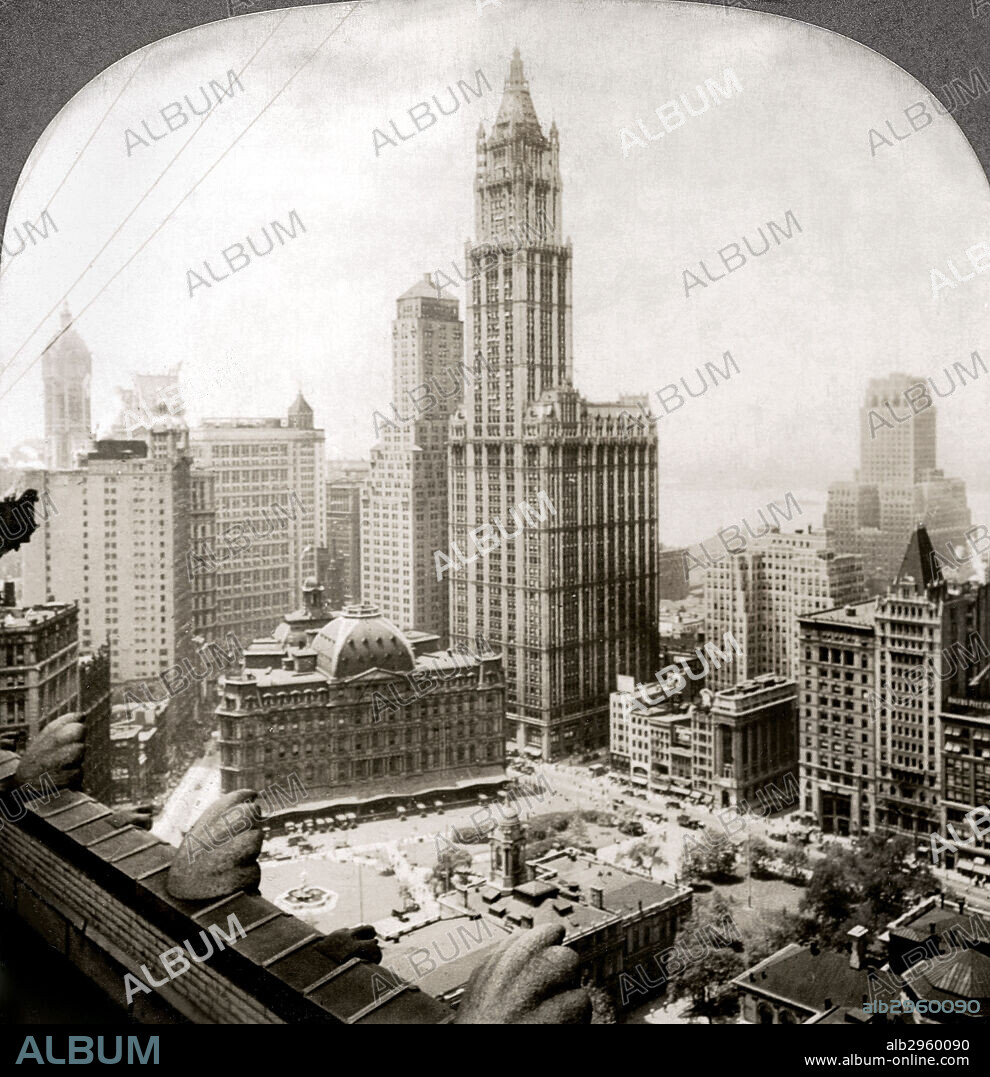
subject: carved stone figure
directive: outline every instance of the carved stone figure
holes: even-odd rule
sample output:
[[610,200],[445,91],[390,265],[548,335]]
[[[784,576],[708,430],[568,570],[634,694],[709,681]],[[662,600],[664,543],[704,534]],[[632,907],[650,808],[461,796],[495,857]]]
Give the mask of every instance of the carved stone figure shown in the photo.
[[225,794],[211,804],[184,836],[167,878],[167,890],[175,897],[188,900],[199,900],[225,897],[239,890],[257,894],[261,876],[258,858],[263,842],[260,814],[255,807],[256,791],[242,789]]

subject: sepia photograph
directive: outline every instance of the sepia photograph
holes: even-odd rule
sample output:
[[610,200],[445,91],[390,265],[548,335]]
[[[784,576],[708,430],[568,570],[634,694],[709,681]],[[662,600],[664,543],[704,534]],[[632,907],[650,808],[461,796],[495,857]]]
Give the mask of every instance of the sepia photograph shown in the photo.
[[[990,343],[990,0],[905,5],[901,20],[863,3],[647,0],[367,0],[309,5],[242,0],[89,10],[2,6],[9,144],[0,266],[0,1057],[14,1064],[172,1064],[192,1056],[187,1026],[296,1025],[239,1042],[218,1028],[204,1041],[239,1064],[319,1049],[303,1025],[501,1024],[714,1026],[730,1049],[742,1041],[725,1026],[842,1025],[754,1034],[796,1068],[980,1064],[990,1013]],[[64,59],[34,51],[49,19]]]

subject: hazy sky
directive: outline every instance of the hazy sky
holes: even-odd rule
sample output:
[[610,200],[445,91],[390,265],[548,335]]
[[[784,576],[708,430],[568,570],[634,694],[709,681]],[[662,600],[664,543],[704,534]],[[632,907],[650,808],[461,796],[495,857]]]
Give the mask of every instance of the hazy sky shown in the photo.
[[[75,97],[54,120],[25,168],[5,230],[11,250],[20,246],[11,229],[47,206],[59,232],[3,261],[0,289],[0,451],[44,431],[39,354],[57,327],[56,309],[65,294],[94,356],[94,420],[107,421],[115,410],[114,386],[180,362],[189,416],[283,414],[300,386],[325,427],[330,454],[365,456],[374,438],[372,412],[390,401],[390,336],[395,298],[426,272],[463,263],[464,242],[472,236],[474,144],[479,122],[492,125],[514,45],[520,47],[539,119],[560,129],[565,233],[574,240],[574,380],[591,400],[657,389],[732,351],[741,373],[660,421],[662,477],[720,486],[801,482],[804,487],[853,476],[858,410],[867,378],[896,370],[934,376],[979,348],[990,367],[986,320],[990,272],[932,296],[931,270],[970,272],[965,250],[989,240],[987,179],[955,122],[948,115],[911,135],[903,110],[927,96],[921,84],[879,55],[836,34],[770,14],[681,3],[451,2],[360,3],[246,15],[186,31],[122,60]],[[983,480],[990,375],[939,404],[940,463],[973,483]],[[717,252],[791,210],[803,230],[729,276],[685,296],[682,270],[717,266]],[[295,211],[307,230],[225,280],[189,294],[187,270],[226,272],[219,253]],[[464,80],[474,84],[480,68],[493,88],[404,143],[374,151],[373,128],[410,130],[407,109]],[[639,120],[656,133],[658,107],[732,68],[743,90],[656,141],[643,140]],[[227,77],[233,69],[243,87],[206,115],[152,143],[140,125],[165,130],[158,110]],[[619,132],[625,126],[645,142],[624,154]],[[869,128],[881,130],[893,145],[870,149]],[[151,144],[127,149],[129,127]]]

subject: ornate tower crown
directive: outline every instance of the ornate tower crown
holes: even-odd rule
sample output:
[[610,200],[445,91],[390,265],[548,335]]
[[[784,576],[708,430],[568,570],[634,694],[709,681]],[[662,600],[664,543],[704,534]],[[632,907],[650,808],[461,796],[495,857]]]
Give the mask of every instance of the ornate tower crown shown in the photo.
[[556,127],[552,125],[549,138],[544,134],[532,100],[520,53],[517,47],[513,54],[498,113],[490,134],[486,137],[483,124],[478,131],[476,185],[476,236],[479,243],[514,242],[514,246],[527,246],[537,243],[561,243],[559,148]]
[[511,125],[531,128],[543,139],[542,130],[529,91],[529,84],[524,75],[523,65],[519,49],[514,48],[509,74],[505,82],[504,93],[495,124],[495,132],[501,134],[503,129]]

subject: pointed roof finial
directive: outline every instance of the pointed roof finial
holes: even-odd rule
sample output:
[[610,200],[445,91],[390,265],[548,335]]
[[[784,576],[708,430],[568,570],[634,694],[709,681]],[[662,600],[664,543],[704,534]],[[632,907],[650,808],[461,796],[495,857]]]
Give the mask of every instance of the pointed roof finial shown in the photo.
[[540,125],[530,95],[528,82],[525,77],[520,51],[514,48],[508,76],[505,83],[504,93],[495,124],[497,128],[507,124],[513,123],[539,131]]
[[513,51],[509,75],[506,84],[506,88],[527,88],[520,51],[517,45]]

